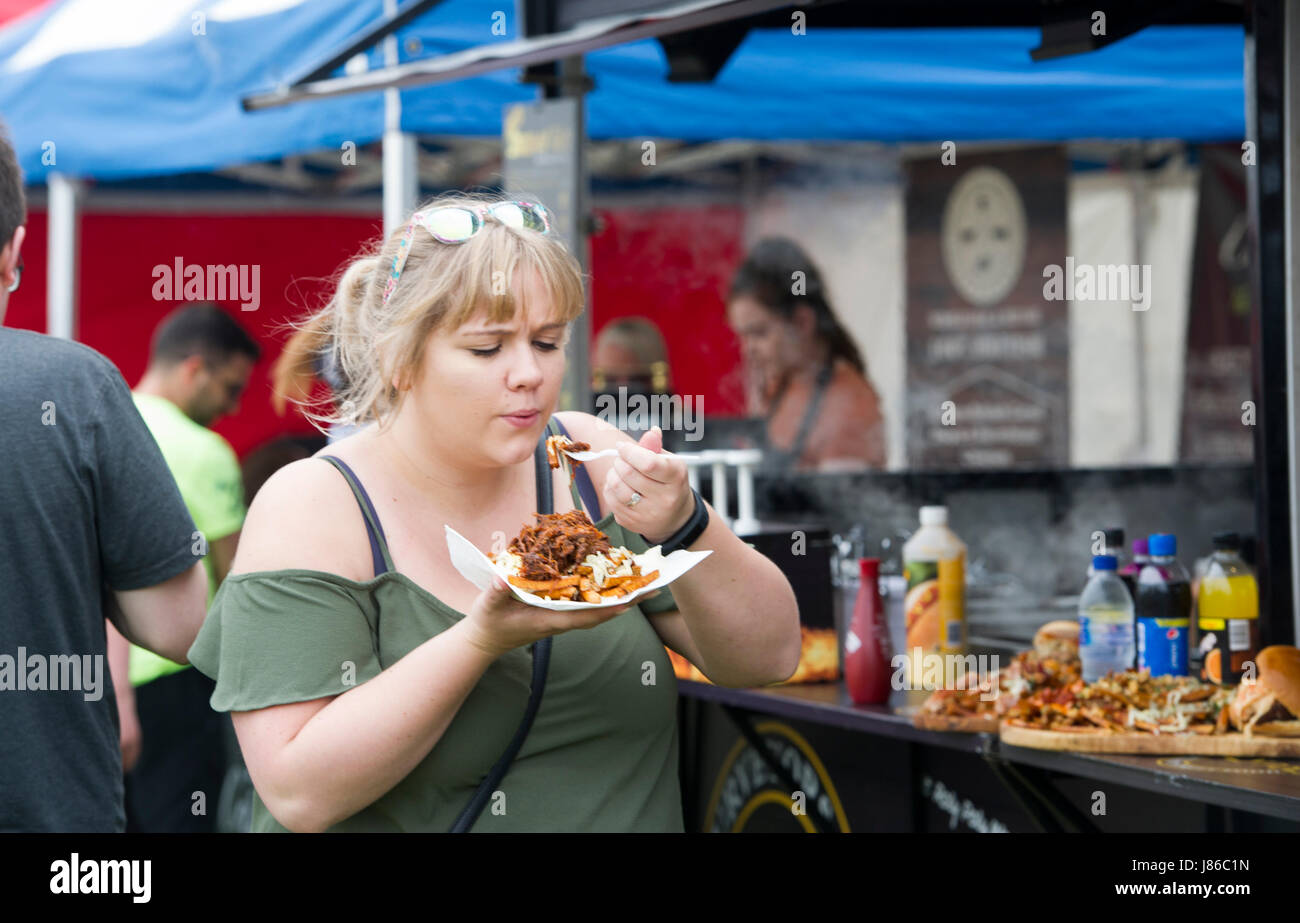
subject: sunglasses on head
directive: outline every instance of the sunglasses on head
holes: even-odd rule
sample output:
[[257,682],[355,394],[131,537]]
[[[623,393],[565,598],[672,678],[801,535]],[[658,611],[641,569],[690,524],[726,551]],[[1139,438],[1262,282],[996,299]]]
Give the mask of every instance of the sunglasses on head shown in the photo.
[[514,229],[531,230],[546,234],[553,229],[549,212],[540,204],[524,201],[508,201],[492,204],[470,204],[440,207],[424,212],[416,212],[404,232],[384,290],[382,301],[386,304],[400,276],[410,250],[410,244],[417,227],[422,227],[437,240],[446,244],[459,244],[468,241],[483,228],[488,217]]

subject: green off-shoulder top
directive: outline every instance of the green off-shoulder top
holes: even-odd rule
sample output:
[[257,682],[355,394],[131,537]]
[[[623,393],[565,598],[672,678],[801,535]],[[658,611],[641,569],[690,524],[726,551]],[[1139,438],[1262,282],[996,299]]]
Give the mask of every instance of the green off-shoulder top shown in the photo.
[[[665,647],[646,616],[676,608],[667,588],[598,627],[555,635],[542,703],[523,747],[473,827],[473,832],[683,832],[682,802],[678,778],[677,683]],[[210,703],[216,711],[246,711],[343,694],[374,677],[433,636],[465,617],[392,567],[381,529],[374,529],[388,571],[363,583],[320,571],[293,569],[238,574],[223,581],[188,656],[191,663],[217,683]],[[394,788],[363,810],[330,828],[330,832],[397,831],[447,832],[520,725],[530,691],[532,662],[530,648],[518,648],[497,659],[485,672],[429,754]],[[614,544],[645,551],[645,540],[617,524],[610,513],[596,523]],[[251,825],[252,832],[286,832],[256,796]],[[369,523],[378,526],[360,483],[342,467]],[[575,486],[575,506],[583,507]]]

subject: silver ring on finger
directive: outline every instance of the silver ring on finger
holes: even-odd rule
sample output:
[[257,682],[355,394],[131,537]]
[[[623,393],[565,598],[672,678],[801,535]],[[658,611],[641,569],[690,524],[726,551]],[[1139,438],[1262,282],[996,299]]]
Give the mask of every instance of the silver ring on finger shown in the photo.
[[642,501],[643,497],[639,492],[634,491],[631,497],[626,501],[626,505],[630,508],[633,508]]

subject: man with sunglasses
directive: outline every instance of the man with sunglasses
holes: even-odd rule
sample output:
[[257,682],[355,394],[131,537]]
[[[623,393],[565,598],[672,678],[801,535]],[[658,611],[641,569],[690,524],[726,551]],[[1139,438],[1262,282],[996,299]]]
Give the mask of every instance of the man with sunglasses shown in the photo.
[[[192,546],[194,524],[119,371],[105,357],[78,343],[0,326],[0,443],[4,448],[4,474],[0,478],[0,664],[0,831],[121,832],[125,825],[116,702],[105,661],[105,617],[111,618],[129,637],[161,655],[183,660],[205,616],[204,573]],[[0,128],[0,321],[18,284],[25,209],[22,178],[14,150]]]
[[[233,559],[245,512],[242,481],[237,456],[226,440],[209,428],[219,417],[236,412],[261,348],[232,317],[215,304],[204,303],[180,307],[168,315],[155,331],[149,366],[134,392],[135,403],[158,443],[197,528],[195,543],[206,550],[209,603]],[[132,645],[110,630],[109,648],[121,717],[128,832],[213,832],[226,764],[225,719],[208,706],[213,684],[198,672]],[[204,792],[204,812],[193,811],[193,792]]]

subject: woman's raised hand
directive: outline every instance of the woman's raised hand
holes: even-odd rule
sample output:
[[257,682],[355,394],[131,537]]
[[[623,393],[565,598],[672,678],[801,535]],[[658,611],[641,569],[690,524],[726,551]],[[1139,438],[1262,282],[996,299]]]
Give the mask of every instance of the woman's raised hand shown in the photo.
[[612,510],[617,524],[642,535],[652,544],[657,544],[671,536],[686,524],[694,510],[694,498],[689,486],[685,461],[662,449],[662,431],[657,425],[643,435],[638,443],[618,442],[619,458],[612,464],[606,477],[603,490],[606,508]]

